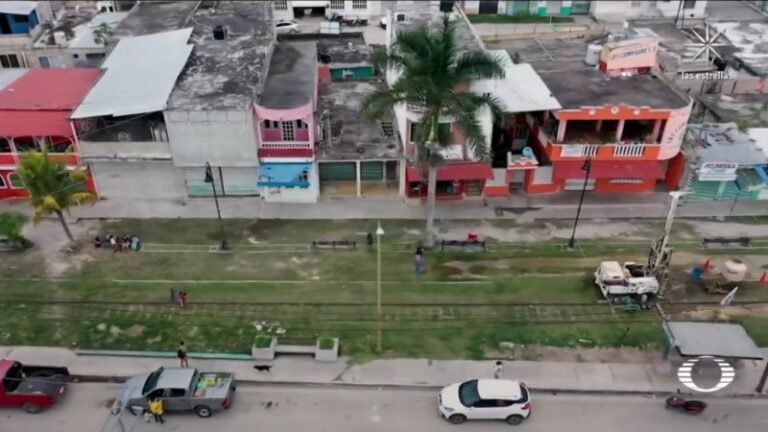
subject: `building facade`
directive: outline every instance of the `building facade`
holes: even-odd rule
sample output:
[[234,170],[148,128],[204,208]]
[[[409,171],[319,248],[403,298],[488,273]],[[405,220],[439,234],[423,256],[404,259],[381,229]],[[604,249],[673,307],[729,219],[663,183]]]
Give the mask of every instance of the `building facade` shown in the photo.
[[327,17],[336,14],[344,16],[355,16],[363,18],[367,18],[379,16],[384,14],[383,2],[379,0],[321,0],[311,1],[289,0],[273,0],[275,19],[280,20],[291,20],[308,16],[323,16]]
[[697,0],[663,1],[623,1],[601,0],[466,0],[457,2],[467,14],[499,14],[517,16],[535,15],[546,16],[590,15],[598,19],[608,21],[622,21],[626,19],[647,18],[674,18],[680,14],[688,18],[702,18],[706,16],[706,1]]
[[[69,117],[73,111],[100,77],[101,71],[97,69],[13,69],[0,71],[0,199],[28,197],[28,193],[16,171],[25,152],[46,150],[52,159],[64,163],[70,168],[74,169],[83,165]],[[90,173],[85,187],[95,190]]]

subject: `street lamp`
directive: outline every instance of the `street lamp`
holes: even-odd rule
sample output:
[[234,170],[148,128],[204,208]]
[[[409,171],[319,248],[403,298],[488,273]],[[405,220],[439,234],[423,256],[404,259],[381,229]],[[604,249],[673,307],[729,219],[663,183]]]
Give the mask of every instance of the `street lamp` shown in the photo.
[[578,223],[589,179],[592,167],[591,158],[587,158],[584,163],[581,169],[586,172],[579,202],[575,219],[573,229],[572,235],[568,243],[568,249],[574,249],[575,245],[575,236]]
[[384,235],[384,231],[379,220],[376,232],[377,242],[377,346],[378,352],[382,352],[382,279],[381,272],[382,268],[381,257],[381,237]]
[[220,227],[220,235],[221,237],[220,250],[228,250],[229,248],[228,244],[225,238],[225,235],[223,221],[221,215],[215,183],[212,170],[209,162],[205,162],[205,182],[211,184]]

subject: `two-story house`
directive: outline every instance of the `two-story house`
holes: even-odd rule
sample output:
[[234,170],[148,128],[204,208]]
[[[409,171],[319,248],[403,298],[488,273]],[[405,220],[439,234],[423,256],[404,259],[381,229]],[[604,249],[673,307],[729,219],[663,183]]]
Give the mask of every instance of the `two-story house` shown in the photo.
[[25,56],[25,52],[32,44],[40,29],[41,17],[38,11],[38,2],[32,1],[2,1],[0,5],[0,68],[24,68],[30,66]]
[[[27,197],[28,193],[16,171],[24,152],[46,150],[52,158],[63,163],[72,168],[81,166],[82,162],[70,122],[69,116],[102,74],[98,69],[73,69],[0,69],[0,198]],[[88,188],[93,189],[93,179],[89,178],[86,184]]]

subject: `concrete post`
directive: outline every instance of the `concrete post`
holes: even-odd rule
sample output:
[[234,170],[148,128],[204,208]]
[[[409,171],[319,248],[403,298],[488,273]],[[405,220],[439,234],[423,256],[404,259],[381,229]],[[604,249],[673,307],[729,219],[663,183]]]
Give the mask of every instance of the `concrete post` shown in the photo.
[[359,161],[356,161],[356,181],[357,193],[357,197],[361,197],[362,196],[361,185],[361,161],[357,160]]
[[563,121],[560,121],[558,130],[557,135],[557,142],[559,143],[563,143],[566,130],[566,126],[567,122],[566,120],[561,120]]
[[756,390],[758,394],[762,394],[765,388],[766,381],[768,380],[768,361],[766,361],[766,365],[764,370],[762,374]]
[[617,143],[620,143],[625,123],[625,120],[619,120],[619,121],[616,133],[616,139]]
[[660,137],[662,120],[660,119],[656,119],[658,120],[655,120],[652,136],[653,143],[658,143]]

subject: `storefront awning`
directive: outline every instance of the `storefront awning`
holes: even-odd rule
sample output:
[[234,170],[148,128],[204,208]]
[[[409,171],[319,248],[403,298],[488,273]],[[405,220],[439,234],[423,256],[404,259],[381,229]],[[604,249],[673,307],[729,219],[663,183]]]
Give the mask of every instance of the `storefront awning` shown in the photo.
[[[493,170],[489,164],[481,163],[449,163],[439,167],[437,171],[437,181],[468,180],[485,180],[493,178]],[[419,167],[414,166],[409,166],[406,170],[406,177],[408,182],[417,182],[424,181],[421,176]]]
[[[666,176],[663,166],[658,161],[626,162],[609,162],[591,161],[590,179],[614,179],[621,178],[654,179],[662,179]],[[584,161],[576,161],[572,162],[556,162],[554,166],[554,177],[559,180],[580,179],[584,178],[587,172],[583,170]]]
[[312,167],[312,163],[269,163],[262,164],[260,168],[261,172],[259,178],[258,186],[273,187],[296,187],[307,188],[310,186],[309,177]]

